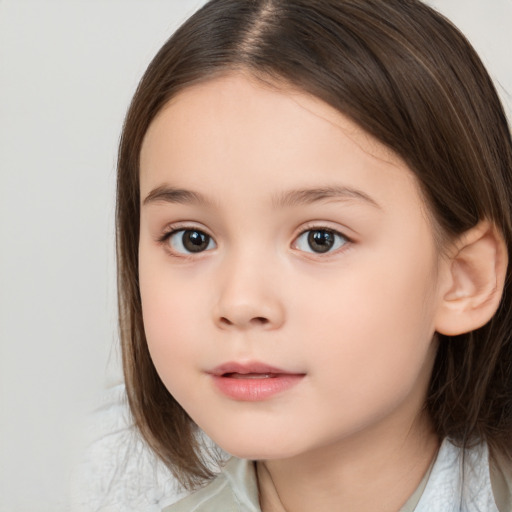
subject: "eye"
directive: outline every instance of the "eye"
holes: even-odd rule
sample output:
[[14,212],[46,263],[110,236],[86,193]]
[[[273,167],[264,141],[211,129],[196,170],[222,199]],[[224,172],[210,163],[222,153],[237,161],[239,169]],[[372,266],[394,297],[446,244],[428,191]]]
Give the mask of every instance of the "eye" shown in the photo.
[[327,229],[310,229],[299,235],[294,244],[294,247],[302,251],[323,254],[338,249],[350,241],[341,234],[333,230]]
[[199,230],[193,229],[182,229],[173,232],[166,236],[167,242],[173,251],[183,254],[198,253],[215,248],[216,245],[212,238],[207,234]]

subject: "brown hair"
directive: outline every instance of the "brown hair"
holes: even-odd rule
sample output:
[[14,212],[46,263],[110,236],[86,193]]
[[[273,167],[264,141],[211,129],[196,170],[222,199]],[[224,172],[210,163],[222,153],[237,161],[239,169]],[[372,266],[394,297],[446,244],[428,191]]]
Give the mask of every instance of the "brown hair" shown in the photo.
[[[194,83],[237,69],[274,82],[290,84],[327,102],[400,155],[416,175],[432,215],[444,237],[454,237],[475,226],[480,219],[490,220],[501,232],[512,255],[512,143],[506,118],[491,80],[474,50],[461,33],[446,19],[418,0],[212,0],[182,25],[158,53],[143,76],[126,117],[119,151],[117,201],[117,245],[120,325],[127,395],[135,423],[151,446],[185,486],[192,487],[211,476],[198,443],[195,424],[164,387],[151,361],[145,338],[138,285],[139,187],[139,156],[144,135],[155,116],[175,93]],[[512,279],[509,265],[502,302],[494,318],[479,330],[456,337],[441,337],[426,404],[440,439],[448,436],[461,445],[486,440],[493,449],[512,457]]]

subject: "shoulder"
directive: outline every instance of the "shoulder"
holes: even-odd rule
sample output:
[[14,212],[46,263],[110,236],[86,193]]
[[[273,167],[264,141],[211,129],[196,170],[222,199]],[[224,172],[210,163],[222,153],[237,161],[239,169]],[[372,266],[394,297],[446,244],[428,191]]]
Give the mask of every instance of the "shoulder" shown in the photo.
[[512,460],[501,454],[494,454],[490,459],[490,472],[492,488],[496,505],[499,511],[500,512],[508,512],[512,510]]
[[233,458],[228,461],[222,472],[206,486],[174,504],[166,508],[161,512],[261,512],[258,501],[258,495],[256,478],[253,463],[250,461]]
[[211,482],[203,488],[197,491],[176,503],[163,509],[163,512],[204,512],[209,511],[211,512],[224,510],[227,512],[239,512],[232,493],[229,488],[227,480],[223,474],[220,474]]
[[75,512],[105,511],[109,510],[119,512],[160,512],[165,505],[186,495],[168,469],[157,458],[142,439],[133,423],[127,403],[124,385],[117,385],[106,390],[97,398],[98,406],[88,417],[83,436],[83,444],[77,461],[70,476],[69,493],[70,508]]
[[493,458],[489,456],[489,451],[486,443],[482,443],[466,448],[454,443],[449,439],[445,439],[442,444],[423,493],[414,511],[419,512],[426,512],[450,510],[464,512],[511,512],[510,503],[510,491],[503,484],[511,473],[500,465],[493,468]]

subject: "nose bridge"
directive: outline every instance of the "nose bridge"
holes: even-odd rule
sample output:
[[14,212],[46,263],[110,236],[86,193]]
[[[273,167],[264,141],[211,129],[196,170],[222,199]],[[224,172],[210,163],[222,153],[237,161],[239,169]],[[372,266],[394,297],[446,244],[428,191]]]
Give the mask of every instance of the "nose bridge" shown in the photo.
[[226,255],[218,274],[217,301],[214,308],[214,320],[219,327],[245,329],[263,327],[270,329],[280,327],[284,320],[284,302],[277,284],[277,277],[279,271],[275,257],[268,250],[248,246],[235,248]]

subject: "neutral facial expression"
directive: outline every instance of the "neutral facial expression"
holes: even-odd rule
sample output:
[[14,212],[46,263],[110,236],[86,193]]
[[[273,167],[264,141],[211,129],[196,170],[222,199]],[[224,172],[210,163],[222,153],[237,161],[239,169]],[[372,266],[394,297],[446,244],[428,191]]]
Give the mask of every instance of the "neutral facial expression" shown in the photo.
[[439,295],[437,281],[439,263],[432,230],[415,178],[402,160],[340,113],[313,97],[286,87],[272,87],[242,74],[233,74],[184,89],[159,113],[146,134],[141,156],[141,215],[139,265],[144,324],[150,353],[163,383],[198,425],[228,452],[247,458],[283,458],[341,442],[379,428],[408,428],[423,405],[435,352],[434,327]]

